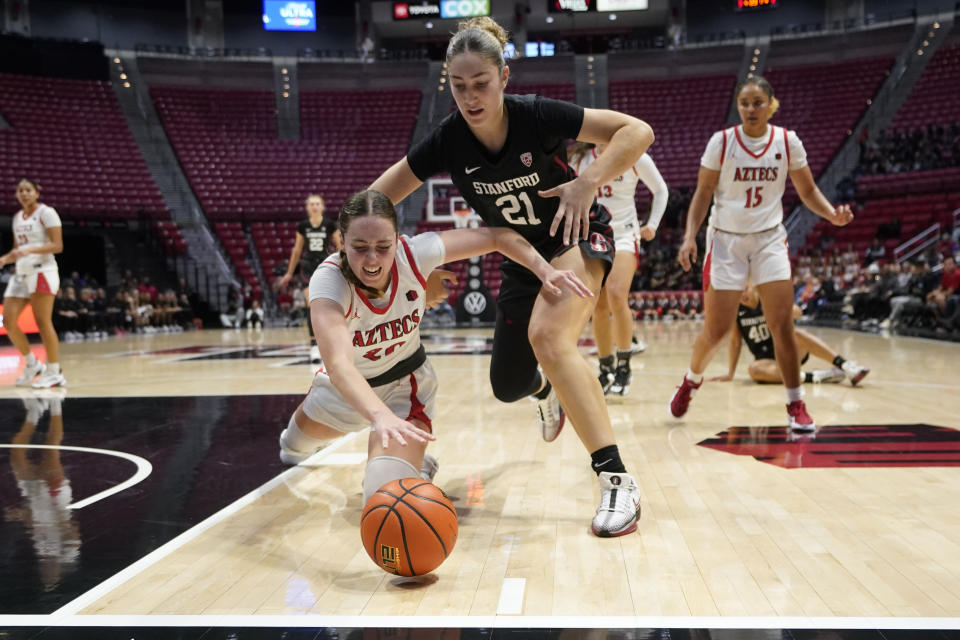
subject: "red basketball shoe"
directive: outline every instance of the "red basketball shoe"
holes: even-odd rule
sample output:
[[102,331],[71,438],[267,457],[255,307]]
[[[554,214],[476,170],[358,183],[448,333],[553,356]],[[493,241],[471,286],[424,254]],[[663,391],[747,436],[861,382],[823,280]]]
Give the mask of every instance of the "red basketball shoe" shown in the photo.
[[703,382],[697,383],[693,383],[684,375],[681,385],[677,387],[677,389],[672,398],[669,405],[671,415],[675,418],[680,418],[684,416],[688,409],[692,397],[701,386]]
[[815,422],[807,412],[805,404],[802,400],[797,400],[787,404],[788,422],[788,428],[792,430],[812,432],[816,430]]

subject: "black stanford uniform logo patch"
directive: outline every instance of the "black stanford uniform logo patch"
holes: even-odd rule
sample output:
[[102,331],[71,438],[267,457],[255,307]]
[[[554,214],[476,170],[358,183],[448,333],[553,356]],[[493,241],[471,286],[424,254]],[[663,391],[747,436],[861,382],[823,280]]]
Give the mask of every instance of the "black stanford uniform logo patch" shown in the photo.
[[418,293],[414,290],[408,290],[406,293],[406,299],[409,301],[413,301],[417,300],[418,296]]
[[733,427],[701,442],[697,445],[737,455],[751,456],[762,462],[786,468],[820,468],[960,466],[960,430],[926,424],[876,425],[839,425],[822,427],[814,433],[793,432],[782,426],[768,427]]

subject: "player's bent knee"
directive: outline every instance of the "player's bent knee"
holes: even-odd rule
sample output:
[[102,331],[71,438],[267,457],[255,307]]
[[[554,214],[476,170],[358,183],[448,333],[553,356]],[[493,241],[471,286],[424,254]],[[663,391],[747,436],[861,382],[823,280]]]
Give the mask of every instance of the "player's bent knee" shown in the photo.
[[368,460],[362,484],[364,505],[370,497],[381,487],[391,481],[403,478],[417,478],[420,474],[419,470],[408,461],[401,458],[390,456],[376,456]]

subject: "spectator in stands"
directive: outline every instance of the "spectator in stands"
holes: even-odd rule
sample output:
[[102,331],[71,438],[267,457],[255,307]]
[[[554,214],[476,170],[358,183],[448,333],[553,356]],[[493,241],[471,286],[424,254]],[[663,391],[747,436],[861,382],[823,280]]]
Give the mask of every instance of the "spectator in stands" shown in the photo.
[[937,245],[937,252],[941,258],[945,258],[948,256],[955,256],[958,251],[958,243],[953,239],[948,231],[944,231],[941,235],[940,239]]
[[867,270],[868,275],[862,286],[858,287],[856,292],[851,294],[851,301],[854,311],[853,317],[861,323],[861,327],[868,328],[876,327],[885,318],[889,317],[891,311],[890,306],[890,300],[897,286],[897,274],[892,271],[889,263],[881,266],[877,263],[872,263]]
[[955,259],[952,255],[944,258],[941,273],[939,286],[927,294],[926,298],[926,302],[928,306],[935,314],[938,318],[943,317],[945,312],[947,299],[957,293],[960,288],[960,270],[956,266]]
[[870,246],[866,249],[864,257],[863,266],[865,267],[878,261],[886,258],[886,249],[879,237],[874,237]]
[[147,274],[140,278],[140,282],[137,288],[139,292],[146,294],[148,302],[152,303],[156,301],[159,294],[157,287],[152,283],[150,278]]
[[244,326],[249,329],[262,329],[264,322],[264,311],[260,304],[260,299],[255,299],[251,301],[251,306],[245,311]]
[[53,321],[58,332],[66,342],[71,342],[82,338],[81,328],[80,307],[73,288],[68,286],[59,291],[56,297],[54,306]]
[[[645,153],[625,173],[598,187],[597,201],[610,211],[616,250],[613,266],[601,291],[593,317],[593,327],[599,362],[599,379],[605,394],[624,396],[628,394],[632,378],[630,367],[630,359],[633,353],[633,317],[628,304],[629,289],[636,266],[641,241],[653,241],[667,204],[668,188],[650,155]],[[578,174],[584,172],[604,151],[605,145],[577,142],[569,150],[570,164]],[[635,200],[637,187],[641,181],[652,194],[651,212],[647,220],[640,228]],[[647,347],[637,342],[637,349],[641,351]]]
[[733,324],[742,292],[750,282],[756,285],[778,356],[777,360],[786,387],[788,427],[811,432],[816,426],[806,410],[801,394],[800,364],[794,333],[792,314],[794,293],[781,203],[788,175],[803,203],[813,212],[837,226],[847,225],[854,217],[848,204],[834,207],[818,189],[807,161],[804,147],[794,132],[767,124],[780,105],[769,82],[758,75],[740,82],[735,91],[737,108],[743,124],[713,134],[702,157],[696,189],[688,215],[684,240],[678,252],[678,261],[688,271],[697,255],[697,234],[713,199],[713,205],[707,237],[708,271],[705,275],[705,326],[696,339],[689,368],[670,403],[671,414],[678,419],[686,414],[692,396],[703,382],[703,373],[715,349]]
[[[55,209],[38,201],[40,188],[37,182],[24,178],[17,183],[16,197],[21,207],[13,216],[12,224],[14,247],[0,258],[0,268],[15,262],[15,273],[8,283],[4,293],[4,305],[3,324],[12,343],[25,360],[24,369],[16,380],[15,385],[42,388],[65,385],[67,381],[60,370],[59,353],[59,341],[53,322],[54,301],[60,282],[57,264],[54,255],[63,251],[62,223]],[[40,363],[30,349],[28,339],[18,325],[19,318],[27,304],[31,305],[46,353],[47,363]]]
[[814,302],[818,295],[820,287],[820,281],[815,275],[808,275],[803,278],[803,284],[797,292],[793,301],[805,314],[808,307],[812,308]]
[[[372,188],[387,194],[393,203],[404,199],[432,175],[448,172],[468,204],[490,225],[518,228],[556,268],[570,269],[597,294],[614,257],[608,211],[593,205],[597,188],[630,168],[653,142],[653,132],[644,121],[609,110],[591,109],[538,96],[517,96],[504,93],[510,74],[502,56],[507,34],[493,19],[482,17],[463,22],[447,48],[448,73],[456,110],[373,183]],[[596,536],[618,536],[635,530],[640,500],[634,478],[625,472],[599,383],[577,350],[577,341],[594,308],[595,300],[541,291],[540,283],[528,270],[505,261],[493,341],[490,375],[495,397],[511,403],[530,395],[536,397],[542,436],[553,441],[569,413],[575,430],[591,457],[601,490],[601,504],[592,525]],[[574,177],[565,162],[565,139],[607,144],[607,149],[582,175]]]
[[[297,223],[294,245],[291,252],[286,271],[277,284],[278,288],[287,287],[291,281],[299,264],[302,281],[308,282],[314,271],[332,250],[337,251],[341,249],[342,241],[335,221],[324,217],[325,205],[323,198],[317,194],[310,194],[305,201],[307,218]],[[310,339],[310,359],[312,363],[320,363],[320,354],[313,331],[312,322],[306,322]]]

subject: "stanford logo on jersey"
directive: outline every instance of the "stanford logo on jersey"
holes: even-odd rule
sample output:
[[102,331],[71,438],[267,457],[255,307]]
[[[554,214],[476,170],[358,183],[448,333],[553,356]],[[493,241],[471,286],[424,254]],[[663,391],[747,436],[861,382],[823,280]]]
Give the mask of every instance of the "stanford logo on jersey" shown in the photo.
[[525,166],[529,168],[532,164],[532,154],[529,152],[525,152],[520,155],[520,160]]
[[604,252],[608,251],[608,244],[605,238],[600,234],[595,232],[590,235],[590,245],[593,250],[599,252]]

